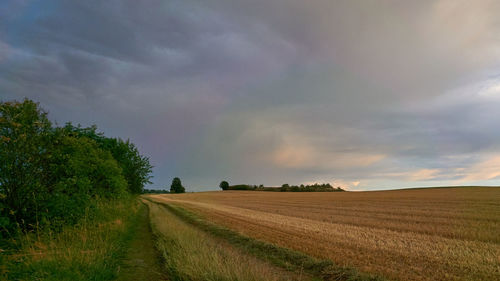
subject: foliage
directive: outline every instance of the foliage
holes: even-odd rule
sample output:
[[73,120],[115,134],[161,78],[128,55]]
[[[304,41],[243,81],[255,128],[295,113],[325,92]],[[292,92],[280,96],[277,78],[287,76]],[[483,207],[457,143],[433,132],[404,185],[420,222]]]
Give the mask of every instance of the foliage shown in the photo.
[[129,142],[107,138],[96,132],[96,127],[84,128],[67,125],[61,128],[52,126],[45,113],[36,102],[26,99],[21,102],[0,102],[0,166],[0,238],[14,236],[19,230],[28,231],[48,227],[53,229],[60,228],[65,224],[74,224],[87,212],[92,212],[95,208],[95,198],[123,198],[129,191],[134,193],[142,189],[143,184],[148,181],[151,168],[147,158],[140,156],[136,148]]
[[136,231],[140,212],[147,212],[145,206],[139,207],[136,197],[128,196],[129,197],[113,200],[94,200],[95,209],[93,213],[87,212],[76,225],[65,225],[58,232],[48,231],[23,234],[16,238],[16,251],[11,254],[7,251],[0,252],[0,280],[71,280],[76,281],[93,280],[97,281],[106,280],[114,280],[120,270],[121,259],[125,254]]
[[225,190],[255,190],[255,186],[243,184],[238,184],[240,185],[236,185],[228,186],[229,187]]
[[222,181],[219,186],[222,190],[227,190],[229,187],[229,183],[226,181]]
[[339,187],[335,188],[328,183],[324,184],[320,184],[316,183],[315,184],[309,185],[303,185],[303,184],[299,186],[295,185],[291,186],[287,184],[282,185],[282,186],[279,191],[286,192],[327,192],[346,191]]
[[38,191],[40,198],[38,204],[45,207],[38,210],[39,222],[44,225],[56,222],[74,224],[84,215],[85,209],[93,204],[93,198],[99,197],[106,198],[117,198],[126,196],[126,182],[122,174],[122,170],[109,152],[99,148],[92,139],[69,136],[63,133],[54,138],[54,146],[51,150],[51,157],[50,166],[46,169],[47,180],[43,185],[47,188],[42,188]]
[[323,184],[316,184],[311,185],[303,185],[303,184],[299,186],[295,185],[290,186],[289,184],[284,184],[280,187],[266,187],[261,184],[260,186],[254,185],[248,185],[244,184],[228,186],[227,189],[222,190],[240,190],[263,191],[271,191],[278,192],[276,191],[287,192],[333,192],[346,191],[340,187],[334,188],[329,183]]
[[185,189],[184,186],[182,186],[181,180],[177,177],[175,177],[172,182],[170,190],[170,193],[185,193]]
[[170,191],[165,189],[143,189],[143,194],[161,194],[170,193]]
[[28,99],[23,102],[10,102],[0,103],[0,222],[0,239],[4,231],[13,231],[17,224],[34,226],[37,210],[44,206],[39,206],[40,198],[43,194],[39,191],[46,188],[44,181],[46,177],[45,168],[50,158],[50,151],[47,149],[51,142],[52,131],[50,122],[47,118],[47,113],[38,108],[38,104]]
[[64,127],[64,130],[70,134],[74,134],[92,139],[98,143],[101,148],[110,152],[121,168],[125,177],[129,191],[134,194],[138,194],[142,193],[144,185],[150,182],[152,168],[147,157],[141,155],[135,145],[128,140],[125,141],[119,138],[110,138],[106,137],[101,133],[97,132],[97,126],[92,126],[87,128],[83,128],[79,125],[75,127],[71,123],[67,123]]

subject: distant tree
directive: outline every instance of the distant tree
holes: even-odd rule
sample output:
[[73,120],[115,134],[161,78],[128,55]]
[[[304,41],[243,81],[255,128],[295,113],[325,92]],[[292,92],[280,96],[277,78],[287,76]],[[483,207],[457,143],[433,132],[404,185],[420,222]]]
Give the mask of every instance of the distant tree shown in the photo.
[[227,190],[229,187],[229,183],[226,181],[222,181],[219,186],[222,190]]
[[173,180],[170,188],[170,192],[173,193],[185,193],[185,189],[182,185],[181,180],[177,177],[176,176]]
[[289,188],[290,187],[288,183],[287,185],[286,183],[281,186],[284,188]]

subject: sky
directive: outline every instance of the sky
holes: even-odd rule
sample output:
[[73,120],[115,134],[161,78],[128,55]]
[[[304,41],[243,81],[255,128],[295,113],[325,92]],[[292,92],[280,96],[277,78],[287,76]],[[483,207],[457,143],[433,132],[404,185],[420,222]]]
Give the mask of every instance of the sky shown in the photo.
[[112,0],[108,1],[4,0],[0,2],[0,100],[29,98],[39,102],[53,121],[61,125],[68,121],[85,126],[96,124],[106,135],[131,140],[154,166],[152,188],[168,188],[173,177],[180,177],[188,191],[216,190],[221,179],[233,184],[279,185],[325,182],[351,190],[371,190],[444,185],[500,185],[500,1],[439,0],[435,1],[227,0]]

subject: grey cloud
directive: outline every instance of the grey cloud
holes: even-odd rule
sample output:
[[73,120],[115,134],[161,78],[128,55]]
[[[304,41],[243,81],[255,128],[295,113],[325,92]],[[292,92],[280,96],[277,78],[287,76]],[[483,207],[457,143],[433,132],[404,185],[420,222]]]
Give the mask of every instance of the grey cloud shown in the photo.
[[271,1],[160,1],[59,1],[8,1],[0,6],[0,98],[5,99],[28,97],[40,100],[56,120],[80,122],[85,125],[96,123],[108,134],[133,139],[155,164],[155,184],[164,186],[172,176],[180,176],[195,188],[212,188],[224,177],[236,182],[275,184],[337,179],[347,182],[361,181],[364,188],[410,183],[454,181],[458,176],[456,170],[478,163],[488,155],[500,152],[498,145],[500,137],[496,125],[500,100],[476,95],[480,90],[469,86],[496,83],[499,69],[500,47],[499,3],[495,1],[439,1],[397,2],[275,0]]

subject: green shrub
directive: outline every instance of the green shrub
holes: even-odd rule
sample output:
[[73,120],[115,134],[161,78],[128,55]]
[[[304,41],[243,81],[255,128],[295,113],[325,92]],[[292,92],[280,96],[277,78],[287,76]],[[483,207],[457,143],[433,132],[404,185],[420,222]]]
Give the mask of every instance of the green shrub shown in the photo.
[[98,133],[96,125],[86,128],[78,126],[74,127],[71,123],[67,123],[63,128],[66,133],[73,135],[90,138],[98,144],[100,148],[110,152],[120,167],[127,182],[128,190],[134,194],[141,194],[145,184],[150,183],[151,174],[152,168],[147,157],[141,155],[135,145],[128,140],[124,141],[119,138],[107,138],[102,133]]
[[54,146],[51,151],[50,163],[47,172],[51,175],[47,182],[39,200],[38,217],[55,223],[63,224],[68,223],[73,224],[83,215],[86,208],[91,207],[94,198],[116,198],[123,197],[126,193],[126,181],[122,175],[122,171],[110,153],[99,148],[93,140],[86,138],[79,138],[60,134],[54,141]]
[[47,113],[40,108],[38,103],[26,99],[21,102],[0,102],[0,171],[0,238],[16,235],[19,230],[24,231],[36,230],[47,227],[54,229],[66,224],[74,224],[87,212],[93,212],[96,198],[120,198],[129,193],[140,193],[145,183],[149,182],[151,167],[147,158],[140,155],[135,146],[128,141],[107,138],[96,132],[95,126],[89,128],[73,127],[70,123],[63,128],[53,127],[47,117]]
[[52,130],[51,124],[47,117],[47,113],[38,108],[38,104],[27,99],[22,102],[10,102],[0,103],[0,222],[3,228],[0,228],[0,237],[5,236],[5,232],[14,232],[19,224],[24,227],[36,227],[37,212],[40,207],[40,197],[44,196],[40,191],[45,188],[44,182],[47,176],[44,168],[50,159],[50,152],[48,148],[51,142]]

